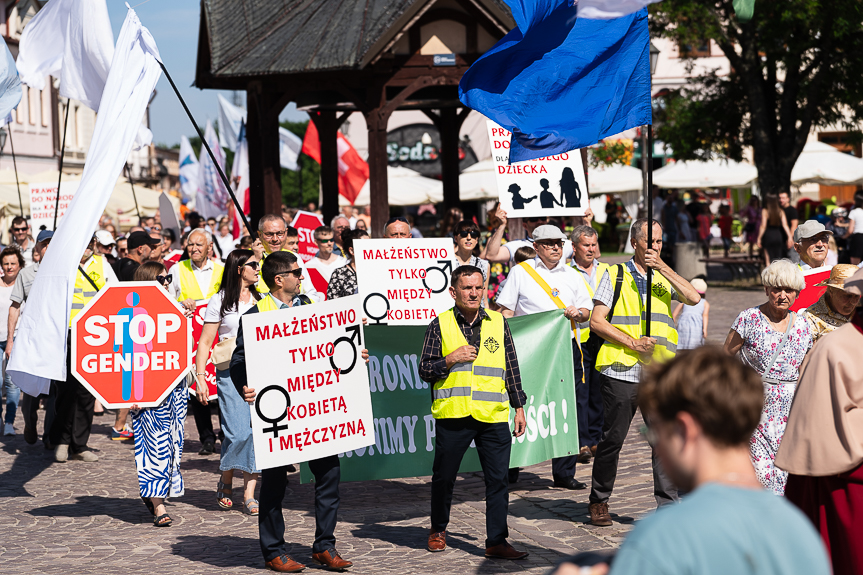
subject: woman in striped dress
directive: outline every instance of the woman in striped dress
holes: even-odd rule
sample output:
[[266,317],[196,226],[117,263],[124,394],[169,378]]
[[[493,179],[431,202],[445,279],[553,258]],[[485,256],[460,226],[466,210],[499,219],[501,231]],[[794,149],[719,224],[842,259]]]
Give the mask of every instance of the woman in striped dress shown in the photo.
[[[165,498],[183,496],[184,485],[180,469],[184,435],[184,422],[187,414],[189,377],[176,387],[158,407],[138,409],[135,405],[132,410],[136,465],[141,497],[154,517],[155,527],[169,527],[172,521],[165,508]],[[157,281],[166,289],[172,279],[161,262],[150,261],[143,264],[135,271],[134,281]]]

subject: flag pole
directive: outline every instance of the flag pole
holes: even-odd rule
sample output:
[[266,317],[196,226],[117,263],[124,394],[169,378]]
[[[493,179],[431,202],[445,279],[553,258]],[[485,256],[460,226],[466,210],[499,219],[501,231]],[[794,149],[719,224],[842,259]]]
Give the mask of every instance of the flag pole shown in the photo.
[[60,195],[60,189],[62,177],[62,170],[64,162],[66,134],[70,106],[70,100],[67,98],[65,115],[62,141],[60,159],[58,180],[57,195],[55,205],[55,211],[53,225],[53,227],[56,231],[59,207]]
[[20,187],[19,177],[18,175],[16,158],[14,150],[14,145],[12,135],[12,131],[11,126],[8,132],[11,150],[13,161],[13,165],[16,177],[16,183],[19,199],[19,204],[21,212],[21,217],[25,217],[24,216],[23,202]]
[[211,149],[202,132],[165,66],[161,60],[157,60],[161,68],[193,125],[202,143],[216,168],[224,186],[230,195],[235,207],[240,215],[244,223],[250,234],[253,234],[253,229],[227,178],[218,162],[217,162]]
[[[653,209],[653,202],[650,196],[652,189],[652,165],[653,137],[652,124],[647,125],[647,145],[645,150],[648,205],[648,228],[647,235],[648,249],[652,249]],[[645,307],[646,315],[645,323],[646,327],[646,337],[650,337],[651,313],[651,303],[653,268],[647,267],[647,294]]]
[[125,169],[127,176],[127,178],[130,184],[132,191],[133,198],[135,203],[136,211],[138,217],[139,223],[141,226],[141,216],[140,212],[135,191],[134,184],[130,169],[128,163],[125,163]]

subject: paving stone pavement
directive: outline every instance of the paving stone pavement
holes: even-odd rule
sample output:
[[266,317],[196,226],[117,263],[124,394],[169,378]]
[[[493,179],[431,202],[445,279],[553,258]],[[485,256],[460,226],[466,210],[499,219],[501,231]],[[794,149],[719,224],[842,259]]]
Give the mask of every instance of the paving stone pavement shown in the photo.
[[[168,510],[175,523],[171,528],[155,528],[139,496],[131,443],[110,441],[111,416],[96,416],[90,445],[100,456],[99,463],[69,462],[58,465],[40,443],[27,445],[19,428],[17,437],[0,437],[0,570],[1,574],[70,573],[248,574],[264,569],[258,544],[257,520],[236,510],[224,511],[216,506],[215,491],[218,474],[218,456],[201,456],[192,418],[188,419],[182,469],[186,487],[185,496],[169,501]],[[525,469],[510,490],[510,542],[531,554],[523,561],[490,560],[483,557],[485,530],[482,474],[462,474],[456,484],[446,552],[431,554],[424,549],[429,525],[429,477],[341,484],[342,503],[336,535],[339,552],[354,563],[351,573],[546,573],[561,557],[588,550],[611,550],[619,546],[636,521],[654,509],[649,447],[637,433],[642,421],[637,415],[622,452],[615,491],[610,503],[615,526],[603,529],[588,525],[587,492],[553,489],[549,462]],[[314,531],[313,486],[299,484],[299,474],[293,474],[284,500],[287,537],[293,557],[309,565]],[[715,290],[707,292],[712,305],[709,339],[722,341],[739,310],[763,301],[763,290]],[[590,464],[577,466],[576,478],[590,483]],[[242,505],[239,495],[235,500],[238,510]]]

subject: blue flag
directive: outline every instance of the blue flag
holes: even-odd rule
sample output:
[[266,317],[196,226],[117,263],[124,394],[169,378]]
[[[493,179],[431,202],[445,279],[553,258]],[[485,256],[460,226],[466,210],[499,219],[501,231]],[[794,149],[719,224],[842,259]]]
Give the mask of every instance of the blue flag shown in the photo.
[[22,88],[14,59],[4,41],[0,38],[3,45],[2,49],[4,54],[0,55],[0,118],[6,118],[19,104],[22,97]]
[[636,126],[652,123],[647,9],[613,20],[576,19],[577,9],[566,0],[506,0],[518,26],[486,53],[464,74],[459,87],[460,100],[512,132],[510,162],[529,160],[590,146],[607,137]]

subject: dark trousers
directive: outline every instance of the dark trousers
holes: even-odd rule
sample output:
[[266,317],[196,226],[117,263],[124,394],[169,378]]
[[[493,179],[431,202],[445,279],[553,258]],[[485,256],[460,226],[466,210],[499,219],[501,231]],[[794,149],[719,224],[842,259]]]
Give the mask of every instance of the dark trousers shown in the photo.
[[[605,415],[602,438],[599,442],[593,466],[592,487],[589,499],[590,503],[605,502],[610,498],[616,477],[621,449],[637,409],[637,398],[638,384],[623,381],[601,375]],[[654,482],[654,493],[656,501],[659,506],[678,500],[677,489],[664,472],[656,456],[655,449],[651,453]]]
[[94,413],[95,397],[71,374],[71,335],[67,349],[67,374],[66,381],[52,381],[52,393],[56,392],[54,407],[54,418],[48,430],[50,442],[55,446],[60,445],[68,445],[70,454],[79,453],[85,450],[90,436]]
[[582,411],[582,402],[578,402],[579,416],[578,422],[579,428],[579,438],[580,446],[597,446],[601,438],[604,418],[604,410],[602,394],[602,382],[599,372],[595,369],[596,357],[589,350],[587,345],[582,345],[583,364],[585,384],[585,394],[587,398],[584,409]]
[[[192,413],[199,436],[200,442],[203,444],[209,442],[215,443],[216,439],[216,435],[213,426],[211,415],[211,404],[203,405],[194,397],[190,396],[188,409]],[[216,401],[217,414],[221,425],[221,412],[218,402]]]
[[38,408],[41,399],[45,398],[45,418],[43,426],[43,434],[42,439],[47,448],[50,444],[49,431],[54,419],[57,387],[52,384],[48,395],[43,394],[36,397],[23,393],[21,398],[20,407],[25,427],[31,427],[36,430],[38,419]]
[[[583,383],[583,371],[581,351],[578,340],[572,339],[572,346],[576,402],[576,416],[579,429],[579,435],[581,435],[582,419],[582,412],[587,412],[587,397],[586,388]],[[567,456],[552,459],[552,471],[553,479],[558,480],[565,480],[574,477],[579,448],[575,448],[575,454]]]
[[[287,467],[277,467],[261,470],[261,477],[259,523],[259,539],[261,549],[265,562],[281,555],[287,555],[284,536],[285,528],[282,505],[287,484]],[[325,458],[309,461],[309,467],[315,478],[315,509],[316,531],[312,552],[317,553],[335,548],[335,530],[340,499],[339,493],[340,471],[340,463],[337,454]]]
[[435,451],[431,491],[431,527],[434,532],[445,531],[449,521],[455,481],[463,456],[474,440],[480,461],[486,487],[486,548],[502,544],[508,535],[507,519],[508,507],[508,471],[512,440],[508,422],[484,423],[467,416],[466,418],[436,420]]

